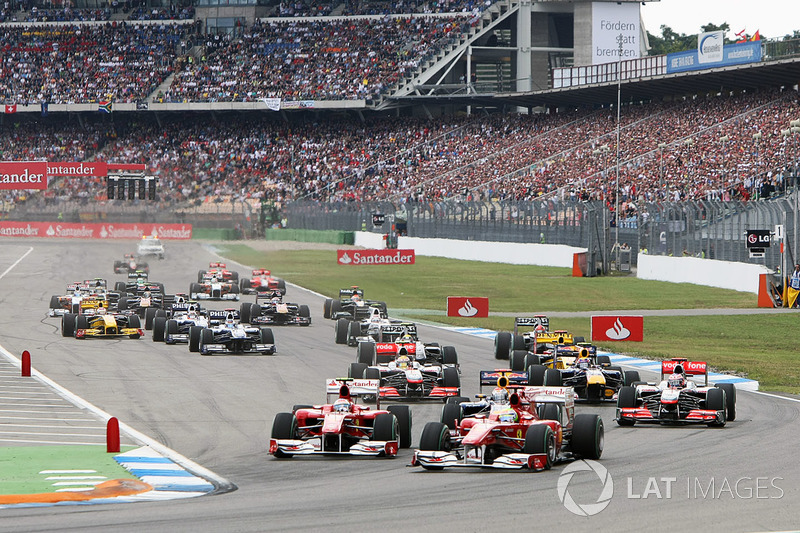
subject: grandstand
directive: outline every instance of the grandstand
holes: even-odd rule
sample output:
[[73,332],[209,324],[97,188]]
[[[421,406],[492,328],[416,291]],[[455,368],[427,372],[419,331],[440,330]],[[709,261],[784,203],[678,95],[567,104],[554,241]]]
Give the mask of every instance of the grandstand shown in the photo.
[[[249,220],[264,200],[283,206],[294,201],[411,203],[418,202],[595,202],[609,212],[603,224],[635,225],[644,204],[663,202],[744,202],[784,195],[797,185],[798,83],[800,64],[794,43],[760,43],[760,61],[686,72],[669,72],[666,56],[594,64],[592,32],[596,33],[592,3],[556,1],[527,4],[513,0],[482,3],[462,1],[433,3],[373,2],[259,4],[245,9],[226,27],[224,7],[200,4],[166,8],[153,4],[134,11],[129,5],[101,13],[79,3],[74,11],[86,17],[27,21],[21,9],[0,25],[1,83],[6,109],[0,122],[0,145],[4,159],[143,161],[160,180],[162,194],[153,206],[106,200],[102,180],[61,179],[42,192],[2,191],[2,217],[47,219],[65,212],[78,219],[125,217],[185,219],[193,214],[229,212]],[[643,54],[645,29],[638,25],[627,30],[634,43],[619,51],[620,57]],[[538,241],[538,233],[509,238]],[[625,10],[638,9],[638,2],[623,2]]]

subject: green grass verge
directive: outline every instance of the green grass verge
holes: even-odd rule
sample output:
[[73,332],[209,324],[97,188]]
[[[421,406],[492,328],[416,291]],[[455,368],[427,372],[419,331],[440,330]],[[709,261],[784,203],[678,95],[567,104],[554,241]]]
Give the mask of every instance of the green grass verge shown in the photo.
[[[390,309],[420,309],[419,313],[405,313],[407,318],[459,326],[483,327],[495,330],[513,330],[513,317],[491,317],[484,319],[469,319],[427,314],[425,310],[444,311],[447,296],[488,296],[494,312],[514,312],[521,316],[550,311],[593,311],[625,309],[752,308],[757,304],[752,294],[695,285],[648,281],[627,277],[571,278],[569,269],[461,261],[418,256],[416,265],[405,267],[380,266],[358,267],[337,265],[334,251],[291,251],[259,252],[243,245],[222,246],[221,254],[242,263],[271,269],[275,275],[326,295],[335,296],[341,287],[358,284],[369,298],[385,300]],[[645,343],[621,342],[601,347],[615,352],[654,359],[677,356],[706,361],[718,370],[740,373],[761,382],[761,389],[800,394],[800,368],[796,364],[796,340],[786,332],[795,331],[798,318],[794,315],[713,315],[684,317],[645,317]],[[551,318],[551,329],[564,329],[589,338],[590,318],[555,318]]]
[[[707,362],[716,370],[737,373],[760,382],[760,389],[796,394],[800,394],[800,368],[797,364],[797,340],[785,332],[797,330],[797,315],[717,315],[682,317],[644,317],[644,342],[599,343],[599,348],[632,356],[658,360],[679,356]],[[469,319],[419,314],[405,314],[406,319],[460,326],[484,327],[488,329],[513,331],[513,318],[491,317],[480,320],[480,324]],[[553,318],[549,319],[551,329],[563,329],[590,339],[590,318]]]
[[[105,476],[101,481],[117,479],[138,479],[114,460],[115,453],[107,453],[105,446],[65,445],[63,446],[15,446],[0,448],[0,494],[6,495],[50,493],[55,492],[59,487],[52,485],[59,480],[46,479],[58,474],[42,474],[42,470],[90,470],[95,472],[82,474],[61,474],[70,475]],[[122,453],[135,447],[122,447]]]
[[355,267],[338,264],[334,250],[314,250],[259,252],[245,245],[224,245],[217,247],[223,255],[244,264],[271,269],[274,274],[310,289],[334,297],[342,287],[357,285],[364,289],[367,298],[384,300],[390,308],[411,308],[444,310],[447,296],[485,296],[490,298],[492,311],[523,312],[554,311],[584,311],[636,309],[717,308],[747,308],[756,306],[756,296],[749,293],[694,285],[642,280],[631,277],[572,278],[571,269],[456,260],[431,257],[416,257],[416,264],[401,267],[385,265]]

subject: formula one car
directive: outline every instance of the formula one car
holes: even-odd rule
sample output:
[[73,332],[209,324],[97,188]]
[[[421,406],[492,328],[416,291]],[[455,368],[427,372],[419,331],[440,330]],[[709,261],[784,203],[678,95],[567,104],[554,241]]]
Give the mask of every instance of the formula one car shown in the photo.
[[165,250],[164,246],[160,241],[160,240],[153,236],[143,236],[139,242],[137,248],[137,256],[142,258],[151,256],[156,257],[160,260],[164,259],[165,255]]
[[140,295],[146,291],[153,292],[159,292],[164,293],[164,287],[163,283],[150,281],[148,273],[142,270],[136,270],[127,274],[127,281],[117,281],[115,285],[115,290],[121,294]]
[[376,365],[385,364],[395,360],[399,355],[408,355],[421,364],[438,364],[458,366],[458,358],[455,346],[441,346],[437,343],[426,343],[419,341],[416,331],[416,325],[412,323],[402,323],[398,325],[383,326],[388,332],[380,334],[386,341],[374,342],[369,338],[357,344],[357,362],[368,365]]
[[69,284],[65,295],[53,295],[50,301],[48,315],[51,317],[62,316],[67,313],[81,314],[82,310],[81,303],[87,299],[91,301],[91,305],[84,306],[83,308],[96,307],[101,306],[106,308],[115,307],[118,296],[107,292],[106,281],[98,278],[97,279]]
[[[495,338],[495,359],[508,359],[513,351],[520,350],[536,353],[542,353],[556,345],[573,344],[585,341],[582,337],[574,337],[566,331],[549,331],[549,318],[543,315],[537,315],[533,317],[515,317],[514,332],[498,332]],[[523,328],[534,328],[529,331],[522,331]]]
[[114,260],[114,274],[125,274],[139,270],[149,273],[149,266],[147,262],[141,260],[134,254],[125,254],[123,260]]
[[362,320],[370,317],[372,313],[371,308],[376,307],[380,308],[383,315],[388,316],[386,303],[381,301],[364,299],[364,291],[355,285],[351,287],[339,290],[339,300],[329,299],[324,300],[323,317],[335,320],[342,318],[346,318],[350,320]]
[[[340,378],[326,380],[327,404],[308,406],[295,406],[293,412],[278,413],[274,419],[268,453],[280,458],[286,458],[295,455],[327,454],[388,457],[394,457],[400,448],[411,447],[411,414],[408,406],[394,405],[383,411],[377,403],[374,410],[357,402],[358,397],[366,395],[377,396],[378,380],[357,380]],[[332,396],[336,396],[336,400],[331,403]]]
[[209,327],[212,325],[205,311],[198,302],[187,301],[180,295],[176,295],[176,300],[169,309],[165,310],[158,309],[153,319],[152,334],[154,342],[164,342],[168,344],[189,343],[189,331],[192,326],[203,328]]
[[379,395],[380,399],[425,400],[446,400],[451,397],[458,397],[461,393],[460,373],[457,365],[444,365],[428,360],[416,361],[412,354],[402,354],[389,363],[372,366],[357,362],[350,365],[349,376],[355,378],[376,379],[380,380]]
[[232,282],[238,284],[239,280],[239,276],[238,272],[227,270],[226,263],[218,262],[210,262],[208,270],[198,270],[197,282],[201,283],[212,278],[213,277],[220,281]]
[[252,277],[248,279],[240,279],[240,290],[242,294],[257,294],[262,292],[271,293],[278,290],[284,296],[286,292],[285,280],[278,278],[272,276],[270,271],[266,269],[254,269],[252,272]]
[[232,281],[226,282],[221,280],[215,276],[210,276],[212,277],[203,279],[202,283],[192,283],[189,290],[190,298],[196,300],[233,300],[237,301],[241,298],[238,284]]
[[[568,386],[573,388],[578,398],[594,402],[606,399],[613,399],[621,387],[640,381],[638,370],[624,371],[617,366],[612,366],[609,356],[596,356],[596,347],[583,344],[565,346],[562,354],[559,346],[549,354],[539,355],[527,353],[526,363],[530,363],[527,368],[528,386]],[[518,352],[514,351],[512,357],[512,364]]]
[[[622,426],[632,426],[638,423],[704,423],[711,427],[722,427],[729,421],[735,420],[736,389],[732,383],[719,383],[712,387],[708,385],[708,368],[706,362],[691,362],[684,358],[675,358],[662,362],[660,383],[649,383],[622,387],[619,392],[617,403],[617,423]],[[686,376],[703,376],[703,383],[699,385]]]
[[281,291],[276,290],[271,293],[258,292],[255,305],[244,301],[240,307],[240,314],[242,322],[257,325],[294,325],[309,326],[311,323],[310,310],[308,306],[295,303],[283,303]]
[[[383,310],[378,306],[373,306],[368,308],[370,313],[366,318],[354,320],[347,317],[338,318],[334,326],[335,343],[340,344],[346,344],[350,346],[357,346],[359,342],[369,340],[379,341],[382,337],[381,333],[384,327],[388,328],[385,335],[385,340],[389,342],[392,328],[400,325],[399,321],[389,319]],[[399,329],[397,329],[397,336],[403,332]]]
[[208,311],[209,327],[191,326],[189,330],[189,351],[196,351],[204,355],[227,354],[254,354],[271,355],[277,353],[272,330],[266,327],[247,326],[239,322],[238,312],[230,309],[223,311]]
[[601,418],[595,414],[574,414],[574,391],[568,387],[525,387],[508,389],[509,383],[502,371],[483,371],[481,375],[481,384],[495,375],[500,375],[495,381],[497,386],[489,398],[479,394],[476,402],[445,403],[441,422],[430,422],[423,428],[419,449],[415,451],[411,464],[430,470],[440,470],[446,467],[476,467],[506,469],[528,469],[534,471],[549,470],[554,463],[578,458],[599,459],[602,454],[604,443],[604,426]]
[[138,339],[144,334],[138,316],[115,313],[105,313],[101,311],[94,315],[84,315],[68,313],[62,316],[62,337],[74,337],[78,339],[101,337],[109,338],[128,337],[132,339]]
[[146,288],[143,292],[135,294],[126,293],[126,295],[119,298],[118,307],[118,311],[128,311],[145,319],[145,329],[150,330],[153,326],[153,320],[158,313],[158,311],[162,311],[162,316],[166,316],[166,310],[173,302],[175,297],[173,295],[167,296],[158,290],[152,291]]

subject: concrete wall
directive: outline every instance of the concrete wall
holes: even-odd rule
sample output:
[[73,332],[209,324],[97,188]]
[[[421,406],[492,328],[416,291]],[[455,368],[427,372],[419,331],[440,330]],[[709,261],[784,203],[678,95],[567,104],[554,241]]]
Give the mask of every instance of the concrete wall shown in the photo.
[[[443,257],[463,260],[562,267],[572,268],[573,253],[586,251],[585,249],[563,245],[532,244],[476,241],[466,241],[442,239],[427,239],[411,237],[398,237],[398,249],[415,249],[415,255]],[[355,245],[367,248],[385,248],[385,242],[382,234],[365,232],[356,232]]]
[[768,268],[762,265],[686,257],[659,256],[638,254],[637,278],[643,279],[665,281],[679,283],[690,283],[707,286],[729,289],[758,294],[759,274],[771,272]]

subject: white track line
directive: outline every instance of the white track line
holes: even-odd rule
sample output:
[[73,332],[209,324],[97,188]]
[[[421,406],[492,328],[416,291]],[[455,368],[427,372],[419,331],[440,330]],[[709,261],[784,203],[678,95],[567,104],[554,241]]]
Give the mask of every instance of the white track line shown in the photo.
[[29,247],[29,249],[16,261],[11,265],[1,274],[0,275],[0,279],[1,279],[7,274],[28,255],[35,249],[33,247]]

